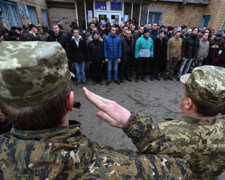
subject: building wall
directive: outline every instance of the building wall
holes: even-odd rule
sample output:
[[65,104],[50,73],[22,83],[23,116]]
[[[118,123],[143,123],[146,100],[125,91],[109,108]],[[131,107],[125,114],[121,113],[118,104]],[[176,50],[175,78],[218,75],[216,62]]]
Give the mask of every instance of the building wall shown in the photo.
[[216,32],[222,29],[224,25],[225,21],[225,0],[210,0],[210,2],[209,4],[206,8],[204,12],[204,15],[210,15],[209,27],[210,27],[214,28]]
[[[27,5],[35,7],[38,21],[38,23],[42,24],[43,23],[42,12],[41,14],[41,9],[43,9],[47,10],[48,8],[46,3],[45,0],[10,0],[10,2],[14,2],[17,3],[17,6],[21,21],[23,25],[27,25],[30,21],[30,19],[28,19],[25,12],[24,5]],[[25,19],[22,18],[19,8],[19,3],[23,6],[23,10],[25,17]]]
[[164,2],[151,2],[150,5],[150,12],[162,12],[161,24],[174,26],[178,26],[187,25],[189,28],[194,27],[200,27],[202,16],[204,13],[205,7],[207,6],[203,5],[191,4],[187,4],[184,8],[180,9],[179,8],[180,3]]
[[70,25],[72,21],[75,21],[75,16],[76,18],[75,11],[74,9],[62,8],[51,7],[50,9],[49,7],[49,11],[50,23],[51,25],[56,23],[57,21],[61,21],[63,28],[67,30],[70,30]]

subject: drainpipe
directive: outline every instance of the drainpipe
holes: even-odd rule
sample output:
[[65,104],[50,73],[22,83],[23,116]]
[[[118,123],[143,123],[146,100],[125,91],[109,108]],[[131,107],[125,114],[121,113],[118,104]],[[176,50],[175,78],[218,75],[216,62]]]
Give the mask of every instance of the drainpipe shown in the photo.
[[183,0],[182,4],[179,6],[179,9],[185,8],[183,7],[187,4],[187,0]]

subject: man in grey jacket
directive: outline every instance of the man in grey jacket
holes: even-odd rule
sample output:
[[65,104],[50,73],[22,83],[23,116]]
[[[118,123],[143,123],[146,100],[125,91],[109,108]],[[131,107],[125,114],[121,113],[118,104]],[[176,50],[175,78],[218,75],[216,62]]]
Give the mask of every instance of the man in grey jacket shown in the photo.
[[197,44],[198,51],[197,54],[197,59],[195,60],[193,60],[191,67],[189,70],[190,72],[195,68],[201,66],[206,59],[208,55],[209,51],[209,44],[208,37],[209,39],[209,34],[205,32],[203,35],[203,36]]

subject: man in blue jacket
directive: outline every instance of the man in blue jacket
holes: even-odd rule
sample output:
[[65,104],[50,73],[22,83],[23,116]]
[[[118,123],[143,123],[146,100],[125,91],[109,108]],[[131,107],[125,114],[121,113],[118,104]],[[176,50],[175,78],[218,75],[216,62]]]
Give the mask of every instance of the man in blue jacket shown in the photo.
[[117,34],[116,33],[116,27],[112,27],[110,33],[104,40],[104,52],[105,60],[108,64],[107,77],[107,83],[105,84],[109,85],[111,82],[111,73],[113,68],[114,78],[114,82],[119,85],[120,84],[118,80],[117,73],[118,75],[118,63],[120,63],[121,59],[121,50],[122,52],[121,44],[121,40]]

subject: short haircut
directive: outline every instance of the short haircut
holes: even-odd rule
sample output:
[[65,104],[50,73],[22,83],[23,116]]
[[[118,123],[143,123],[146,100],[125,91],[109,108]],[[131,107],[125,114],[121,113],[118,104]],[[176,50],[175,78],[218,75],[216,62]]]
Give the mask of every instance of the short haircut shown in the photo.
[[117,27],[113,25],[114,26],[111,26],[110,30],[111,32],[112,28],[115,28],[116,30]]
[[52,28],[55,26],[57,26],[59,28],[58,24],[54,24],[53,23]]
[[206,116],[212,117],[217,115],[222,112],[225,108],[225,102],[223,105],[216,107],[211,106],[209,105],[205,105],[205,104],[198,101],[194,97],[191,93],[190,89],[185,85],[186,95],[187,98],[190,98],[195,105],[196,107],[196,112],[201,115]]
[[132,32],[131,31],[131,29],[127,28],[129,29],[125,31],[127,32],[128,31]]
[[88,25],[89,28],[91,24],[95,24],[94,25],[96,24],[94,22],[90,22]]
[[77,28],[73,28],[72,31],[73,34],[75,32],[73,31],[78,31],[79,33],[79,29]]
[[193,32],[196,28],[198,31],[198,28],[197,27],[193,27],[192,30]]
[[1,107],[2,111],[6,116],[8,121],[12,123],[15,128],[23,130],[41,130],[59,127],[62,123],[62,119],[65,115],[67,111],[66,108],[66,104],[70,91],[72,91],[72,86],[71,88],[70,82],[68,85],[63,91],[53,98],[41,104],[35,105],[30,107],[26,107],[16,108],[5,104],[1,104],[0,109]]

